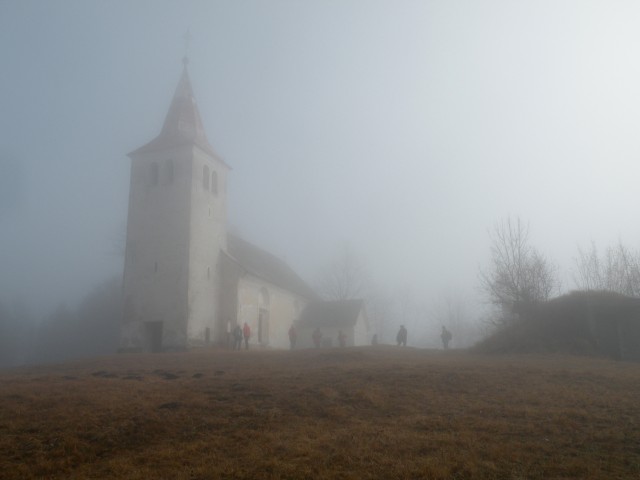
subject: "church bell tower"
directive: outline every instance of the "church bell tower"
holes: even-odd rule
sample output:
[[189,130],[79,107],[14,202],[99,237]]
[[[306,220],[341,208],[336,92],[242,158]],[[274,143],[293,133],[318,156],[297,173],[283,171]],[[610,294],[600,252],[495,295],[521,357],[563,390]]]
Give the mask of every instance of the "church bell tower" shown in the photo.
[[130,153],[131,171],[123,287],[124,305],[120,344],[120,351],[156,351],[185,349],[191,344],[203,344],[212,339],[219,329],[219,303],[220,281],[218,258],[220,251],[226,249],[227,236],[226,219],[226,184],[229,168],[208,142],[193,94],[185,57],[183,61],[183,70],[160,134],[150,142]]

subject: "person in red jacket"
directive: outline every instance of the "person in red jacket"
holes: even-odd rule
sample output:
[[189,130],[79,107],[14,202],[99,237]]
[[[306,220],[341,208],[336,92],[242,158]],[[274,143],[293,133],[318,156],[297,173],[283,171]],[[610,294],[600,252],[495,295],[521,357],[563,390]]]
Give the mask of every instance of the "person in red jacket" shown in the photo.
[[245,321],[243,328],[243,333],[245,344],[245,349],[248,349],[248,344],[251,333],[251,330],[248,324]]

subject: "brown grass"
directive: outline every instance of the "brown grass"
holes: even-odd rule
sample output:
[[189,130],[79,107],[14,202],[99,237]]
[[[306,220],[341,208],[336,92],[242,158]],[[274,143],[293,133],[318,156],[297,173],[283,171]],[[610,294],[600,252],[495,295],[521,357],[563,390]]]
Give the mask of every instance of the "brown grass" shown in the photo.
[[58,366],[16,369],[0,373],[0,478],[22,479],[115,478],[139,479],[296,478],[555,479],[640,479],[640,365],[589,358],[562,356],[485,356],[462,353],[443,353],[386,347],[357,349],[281,352],[256,351],[240,352],[205,350],[188,353],[114,356]]

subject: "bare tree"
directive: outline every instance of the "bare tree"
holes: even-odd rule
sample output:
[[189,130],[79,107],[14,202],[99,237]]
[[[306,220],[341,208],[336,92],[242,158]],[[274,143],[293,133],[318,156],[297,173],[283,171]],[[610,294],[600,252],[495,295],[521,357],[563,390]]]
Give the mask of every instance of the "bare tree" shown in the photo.
[[574,280],[578,288],[584,290],[606,290],[630,296],[640,296],[640,253],[629,249],[620,240],[615,247],[609,247],[601,258],[594,243],[587,252],[579,248],[576,260],[576,270],[574,274]]
[[[480,271],[480,280],[482,289],[491,303],[499,307],[506,313],[513,313],[516,308],[537,303],[549,299],[552,294],[560,289],[556,268],[539,252],[529,244],[529,227],[523,224],[518,217],[513,221],[510,217],[496,224],[490,235],[491,239],[491,268],[487,271]],[[506,317],[499,320],[501,324],[510,319]]]
[[605,285],[605,281],[603,277],[603,270],[595,243],[592,242],[590,249],[585,251],[578,246],[578,256],[575,260],[576,268],[573,275],[575,283],[580,290],[602,290],[606,289]]
[[317,284],[317,289],[321,296],[328,300],[343,300],[363,297],[369,280],[369,276],[365,268],[349,244],[344,244],[338,253],[322,273]]
[[444,326],[453,333],[453,339],[454,345],[458,348],[468,347],[477,341],[482,336],[480,330],[481,322],[473,320],[473,305],[470,299],[462,295],[456,291],[444,292],[439,296],[435,297],[429,306],[428,315],[430,321],[428,322],[430,339],[429,344],[436,346],[440,346],[440,340],[441,326]]

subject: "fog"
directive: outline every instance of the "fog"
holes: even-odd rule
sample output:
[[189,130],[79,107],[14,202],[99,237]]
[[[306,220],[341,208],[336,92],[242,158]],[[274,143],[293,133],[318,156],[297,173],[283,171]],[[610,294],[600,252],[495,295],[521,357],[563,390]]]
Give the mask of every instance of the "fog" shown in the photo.
[[634,249],[640,244],[639,202],[640,146],[637,133],[640,123],[640,4],[633,1],[313,1],[143,1],[129,2],[0,0],[0,107],[0,303],[23,302],[37,318],[64,304],[74,306],[96,285],[122,272],[130,161],[126,154],[158,135],[182,68],[181,58],[188,53],[190,76],[209,141],[231,167],[228,201],[230,223],[242,236],[283,258],[311,284],[342,244],[351,245],[378,289],[411,301],[417,311],[408,335],[430,337],[419,325],[420,319],[432,316],[448,298],[464,299],[470,318],[482,316],[482,299],[478,290],[478,270],[489,262],[489,229],[506,216],[518,216],[530,225],[530,242],[559,267],[564,290],[573,289],[572,270],[579,246],[607,246],[621,240]]

